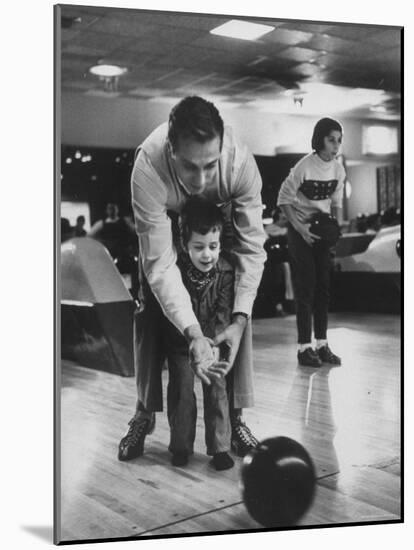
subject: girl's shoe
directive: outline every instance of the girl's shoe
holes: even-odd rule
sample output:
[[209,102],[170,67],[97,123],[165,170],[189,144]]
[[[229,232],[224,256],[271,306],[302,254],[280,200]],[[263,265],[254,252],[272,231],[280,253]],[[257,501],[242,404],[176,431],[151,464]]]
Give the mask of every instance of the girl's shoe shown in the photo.
[[334,354],[331,350],[327,344],[316,350],[319,357],[322,362],[325,363],[333,365],[341,365],[341,361],[340,357]]

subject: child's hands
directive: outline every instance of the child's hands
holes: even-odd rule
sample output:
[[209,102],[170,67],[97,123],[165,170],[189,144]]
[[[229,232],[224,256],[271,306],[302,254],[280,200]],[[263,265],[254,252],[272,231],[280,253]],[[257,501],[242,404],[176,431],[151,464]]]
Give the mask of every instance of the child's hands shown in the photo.
[[189,363],[195,375],[202,380],[205,384],[210,385],[212,379],[221,377],[221,372],[218,372],[213,368],[214,364],[214,357],[211,344],[211,340],[202,335],[198,335],[190,341],[189,348]]

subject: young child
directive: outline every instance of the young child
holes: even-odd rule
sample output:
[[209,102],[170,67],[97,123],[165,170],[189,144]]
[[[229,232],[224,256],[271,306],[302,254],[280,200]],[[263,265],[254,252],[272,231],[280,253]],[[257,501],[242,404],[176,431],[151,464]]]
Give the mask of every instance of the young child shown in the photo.
[[[327,339],[330,274],[330,245],[322,240],[310,231],[310,223],[312,216],[320,212],[332,213],[338,220],[342,202],[345,172],[343,167],[336,158],[342,141],[343,129],[339,122],[330,118],[323,118],[316,123],[311,141],[313,151],[296,164],[280,188],[278,203],[288,219],[288,246],[296,304],[296,310],[299,348],[298,353],[298,363],[304,366],[319,367],[323,363],[337,365],[341,364],[341,359],[330,350]],[[316,351],[312,347],[312,315],[314,323],[314,333],[316,341]]]
[[[186,203],[181,214],[181,223],[180,227],[183,251],[179,256],[177,262],[181,272],[183,282],[191,297],[193,309],[205,336],[212,339],[230,324],[233,305],[234,283],[234,272],[232,266],[221,254],[220,240],[224,223],[221,211],[217,206],[202,198],[192,197]],[[185,466],[192,452],[195,438],[197,411],[194,389],[194,374],[190,366],[188,346],[184,336],[165,318],[165,347],[167,355],[169,378],[167,393],[167,409],[171,435],[169,449],[172,453],[172,464],[176,466]],[[210,385],[203,383],[204,419],[207,454],[213,457],[211,461],[216,470],[224,470],[232,467],[235,463],[228,453],[231,442],[231,427],[229,413],[229,407],[225,376],[221,375],[218,379],[212,377]]]

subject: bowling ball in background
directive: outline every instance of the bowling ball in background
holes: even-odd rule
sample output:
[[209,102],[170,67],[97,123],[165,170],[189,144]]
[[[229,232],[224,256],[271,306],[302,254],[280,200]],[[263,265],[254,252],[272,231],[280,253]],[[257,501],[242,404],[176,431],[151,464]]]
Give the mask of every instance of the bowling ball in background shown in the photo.
[[280,436],[264,440],[244,458],[241,471],[243,499],[246,507],[252,518],[265,527],[290,526],[295,524],[308,509],[314,498],[316,478],[314,465],[309,454],[301,444],[287,437]]
[[326,242],[330,246],[334,246],[337,242],[341,235],[341,231],[338,223],[336,218],[326,213],[318,213],[313,215],[310,221],[310,232],[314,234],[319,236],[323,242]]

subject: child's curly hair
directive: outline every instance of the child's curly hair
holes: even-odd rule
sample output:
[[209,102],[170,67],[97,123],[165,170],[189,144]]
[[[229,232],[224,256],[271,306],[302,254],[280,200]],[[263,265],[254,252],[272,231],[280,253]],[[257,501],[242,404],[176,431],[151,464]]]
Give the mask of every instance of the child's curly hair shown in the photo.
[[182,210],[180,220],[180,234],[183,247],[185,250],[193,232],[196,232],[204,235],[211,231],[217,231],[222,232],[224,225],[224,218],[220,208],[213,203],[201,197],[193,196],[188,199]]

